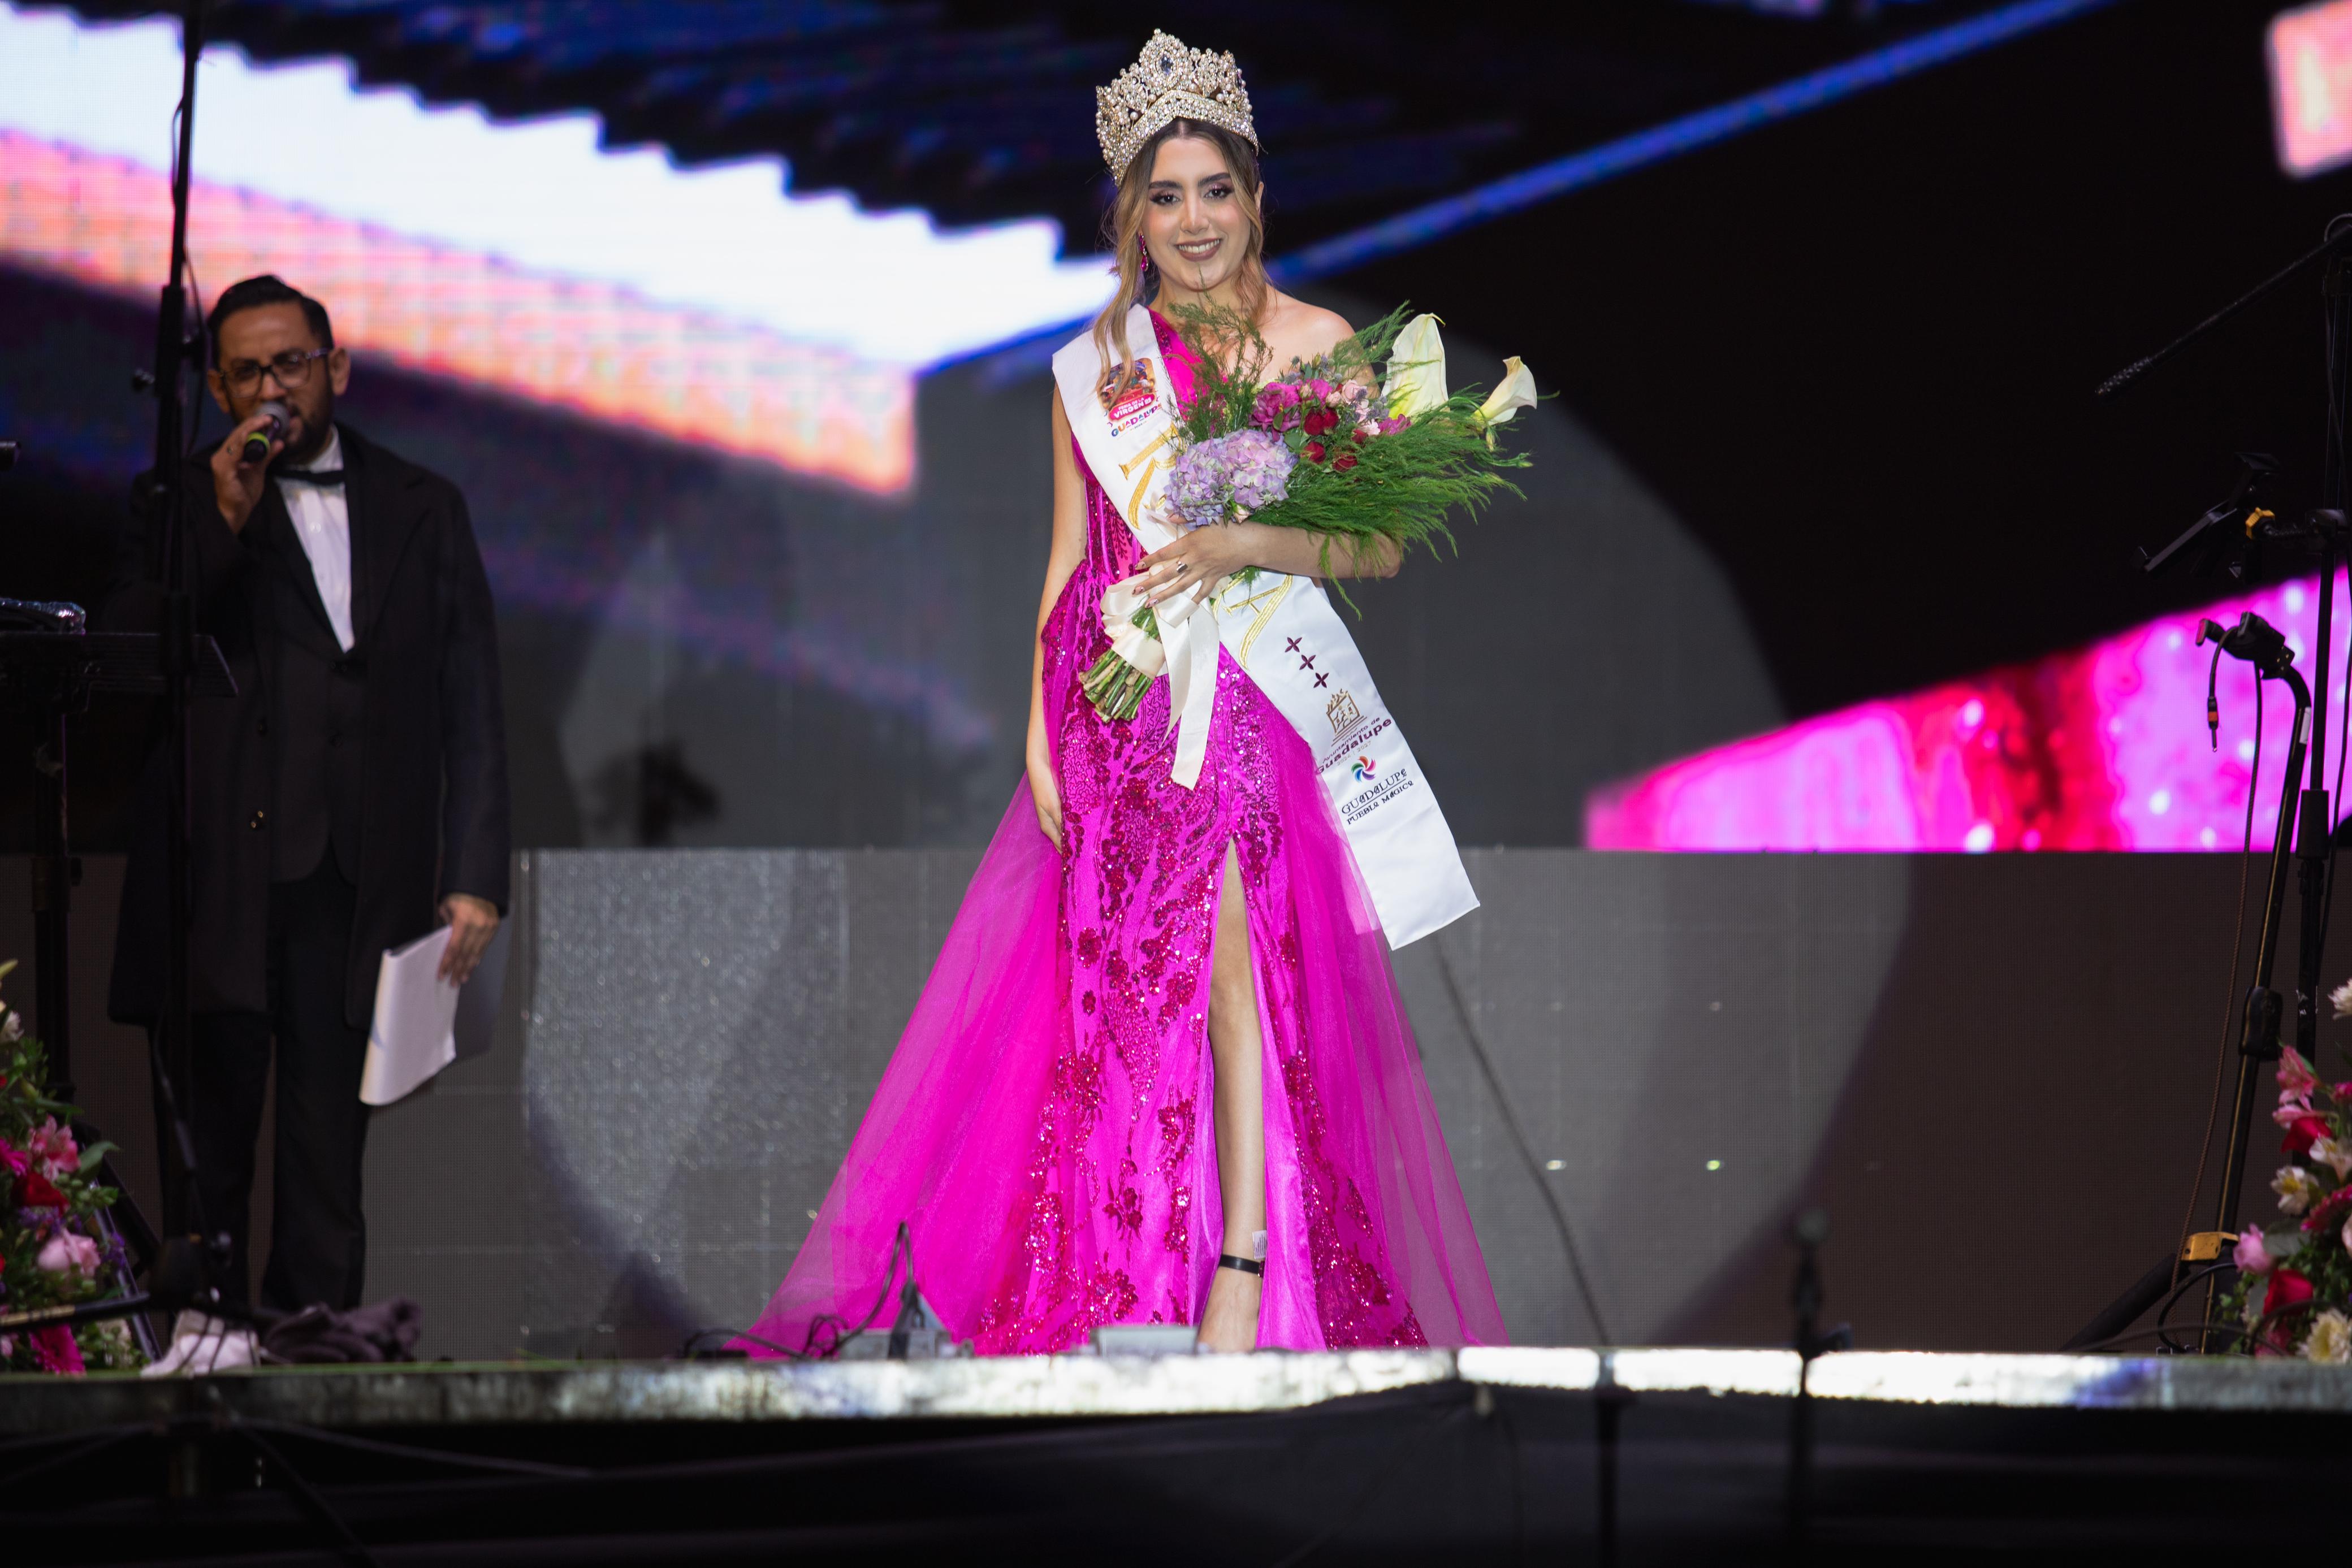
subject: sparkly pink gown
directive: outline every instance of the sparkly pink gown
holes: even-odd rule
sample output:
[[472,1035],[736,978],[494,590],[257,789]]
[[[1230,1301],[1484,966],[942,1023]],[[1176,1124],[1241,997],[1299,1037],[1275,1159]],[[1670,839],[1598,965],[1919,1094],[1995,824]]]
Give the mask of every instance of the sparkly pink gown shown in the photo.
[[[1102,722],[1078,693],[1079,677],[1106,647],[1097,604],[1139,554],[1132,535],[1089,474],[1087,552],[1044,630],[1045,714],[1062,785],[1065,849],[1059,855],[1037,825],[1026,782],[1014,794],[881,1084],[803,1247],[752,1333],[799,1351],[863,1324],[895,1280],[896,1231],[908,1226],[916,1281],[953,1333],[986,1354],[1044,1354],[1079,1348],[1099,1324],[1198,1322],[1223,1239],[1214,1136],[1213,1059],[1205,1027],[1213,919],[1227,844],[1237,845],[1262,1030],[1268,1239],[1260,1343],[1293,1349],[1502,1343],[1504,1329],[1370,906],[1305,742],[1225,653],[1205,765],[1194,789],[1173,784],[1166,681],[1156,683],[1131,723]],[[1180,398],[1191,379],[1172,333],[1154,317]]]

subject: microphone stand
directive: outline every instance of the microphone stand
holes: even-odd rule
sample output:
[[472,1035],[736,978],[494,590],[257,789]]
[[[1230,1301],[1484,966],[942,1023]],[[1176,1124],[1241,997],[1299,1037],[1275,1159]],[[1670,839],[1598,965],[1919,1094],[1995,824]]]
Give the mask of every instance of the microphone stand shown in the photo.
[[[2095,391],[2098,399],[2111,399],[2315,263],[2325,262],[2326,370],[2328,396],[2321,507],[2310,514],[2308,530],[2318,545],[2319,574],[2313,678],[2308,688],[2284,661],[2288,656],[2281,638],[2274,656],[2232,648],[2232,639],[2248,647],[2248,620],[2273,638],[2278,634],[2252,616],[2223,637],[2223,651],[2255,663],[2263,678],[2286,679],[2297,694],[2296,732],[2284,777],[2260,972],[2247,1000],[2231,1133],[2212,1232],[2191,1239],[2188,1260],[2209,1260],[2226,1249],[2225,1236],[2235,1231],[2259,1067],[2278,1057],[2278,997],[2268,988],[2290,825],[2298,867],[2300,920],[2294,999],[2294,1042],[2305,1061],[2315,1061],[2325,943],[2334,863],[2334,822],[2326,772],[2335,579],[2344,550],[2348,509],[2345,420],[2352,401],[2352,214],[2331,219],[2321,244],[2158,350],[2115,373]],[[2069,1350],[2112,1336],[2172,1287],[2181,1259],[2168,1259],[2068,1343]]]
[[163,1252],[151,1274],[151,1305],[168,1312],[198,1301],[216,1311],[221,1304],[207,1265],[226,1262],[226,1238],[214,1235],[204,1215],[194,1136],[186,1112],[192,1082],[193,1043],[189,950],[191,930],[189,706],[195,659],[194,607],[186,564],[184,398],[188,370],[205,352],[201,329],[191,334],[184,286],[197,66],[204,46],[204,0],[186,0],[183,19],[182,92],[172,184],[173,223],[169,277],[160,292],[152,386],[158,403],[154,465],[146,500],[160,545],[163,605],[160,661],[165,716],[166,782],[165,876],[167,893],[165,999],[158,1028],[151,1033],[151,1053],[165,1178]]
[[[2260,1071],[2280,1058],[2281,997],[2271,988],[2285,894],[2288,832],[2315,704],[2312,695],[2292,664],[2293,654],[2282,635],[2249,611],[2235,628],[2226,632],[2210,620],[2200,624],[2199,644],[2213,636],[2225,653],[2254,664],[2258,679],[2283,679],[2289,686],[2295,706],[2282,789],[2254,977],[2243,1007],[2231,1128],[2214,1225],[2217,1233],[2235,1229]],[[2299,956],[2307,964],[2315,953],[2309,936],[2312,858],[2306,853],[2303,861],[2305,932]],[[2217,1272],[2208,1282],[2202,1324],[2215,1324],[2221,1285]],[[2210,1325],[2200,1332],[2200,1351],[2210,1354],[2216,1349],[2214,1331]],[[2302,794],[2309,833],[2308,810],[2314,790]],[[2315,739],[2310,751],[2315,777],[2319,752]]]

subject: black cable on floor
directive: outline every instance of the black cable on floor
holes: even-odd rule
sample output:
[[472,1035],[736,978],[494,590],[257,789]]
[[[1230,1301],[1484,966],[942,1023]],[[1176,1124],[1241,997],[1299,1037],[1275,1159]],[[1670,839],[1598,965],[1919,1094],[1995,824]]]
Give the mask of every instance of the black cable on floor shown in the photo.
[[1497,1107],[1508,1135],[1549,1209],[1572,1277],[1601,1344],[1615,1343],[1600,1308],[1565,1211],[1533,1152],[1499,1080],[1441,938],[1432,937],[1439,966],[1461,1028]]
[[62,1453],[0,1478],[0,1490],[5,1490],[52,1471],[66,1468],[133,1440],[150,1436],[152,1428],[143,1425],[115,1427],[100,1432]]
[[343,1519],[257,1430],[232,1416],[229,1427],[268,1462],[282,1488],[292,1495],[300,1509],[336,1537],[344,1553],[365,1568],[381,1568],[381,1564]]
[[596,1479],[600,1473],[595,1469],[429,1448],[362,1438],[325,1428],[295,1423],[246,1418],[240,1424],[243,1427],[380,1456],[425,1461],[459,1469],[544,1479],[577,1480]]

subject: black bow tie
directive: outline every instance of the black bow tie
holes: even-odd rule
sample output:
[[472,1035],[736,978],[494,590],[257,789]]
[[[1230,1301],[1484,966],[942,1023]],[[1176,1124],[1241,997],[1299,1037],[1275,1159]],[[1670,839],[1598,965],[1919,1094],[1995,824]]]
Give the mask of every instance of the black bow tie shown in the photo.
[[275,477],[282,481],[295,481],[320,486],[341,486],[344,485],[345,470],[339,468],[332,470],[310,470],[291,469],[276,472]]

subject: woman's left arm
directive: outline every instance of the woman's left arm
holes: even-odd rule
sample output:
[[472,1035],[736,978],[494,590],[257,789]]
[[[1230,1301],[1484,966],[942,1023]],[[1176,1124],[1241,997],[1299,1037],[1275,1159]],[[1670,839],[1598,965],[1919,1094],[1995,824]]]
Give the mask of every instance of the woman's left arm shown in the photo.
[[1358,541],[1341,536],[1244,521],[1193,529],[1139,562],[1138,574],[1150,602],[1158,603],[1183,591],[1196,591],[1247,567],[1295,575],[1354,579],[1394,576],[1402,565],[1402,546],[1385,538]]

